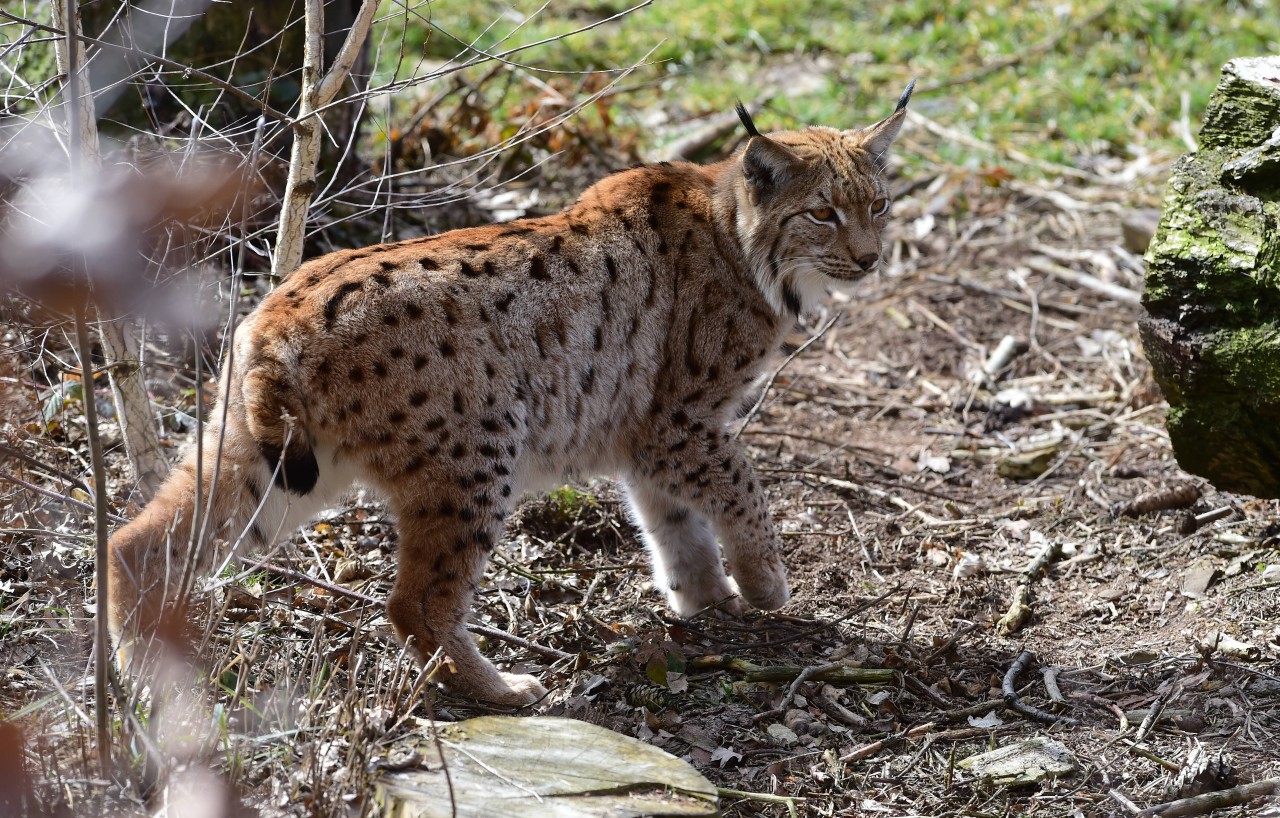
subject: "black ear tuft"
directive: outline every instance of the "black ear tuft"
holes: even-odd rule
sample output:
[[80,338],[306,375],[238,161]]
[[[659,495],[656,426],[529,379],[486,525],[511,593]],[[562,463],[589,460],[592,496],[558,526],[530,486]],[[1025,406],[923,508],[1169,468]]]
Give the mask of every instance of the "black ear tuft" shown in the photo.
[[754,123],[752,116],[742,102],[738,101],[736,105],[736,111],[740,119],[751,138],[761,136]]
[[912,94],[916,80],[912,79],[900,97],[895,109],[895,113],[906,108]]

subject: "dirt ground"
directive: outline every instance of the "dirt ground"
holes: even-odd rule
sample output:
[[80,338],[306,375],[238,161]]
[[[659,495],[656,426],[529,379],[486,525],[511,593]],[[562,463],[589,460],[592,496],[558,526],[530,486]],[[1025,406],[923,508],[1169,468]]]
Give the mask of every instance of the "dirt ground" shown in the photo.
[[[1277,503],[1221,493],[1178,470],[1162,423],[1164,407],[1136,338],[1141,259],[1125,249],[1119,223],[1136,205],[1155,203],[1160,186],[1101,169],[1069,184],[1016,181],[996,171],[940,171],[898,182],[891,264],[807,323],[799,341],[827,329],[780,370],[741,430],[764,480],[783,539],[795,598],[782,612],[733,621],[714,615],[675,620],[651,586],[642,553],[612,484],[593,480],[527,504],[496,556],[476,609],[476,621],[534,644],[487,637],[484,650],[501,664],[538,674],[553,692],[529,712],[577,717],[647,741],[685,759],[720,787],[765,797],[723,796],[723,815],[1124,815],[1170,800],[1280,775],[1280,518]],[[163,745],[231,786],[228,802],[265,815],[346,815],[371,809],[369,780],[419,718],[451,720],[492,711],[429,689],[429,710],[380,610],[362,596],[385,600],[395,564],[395,534],[381,506],[360,496],[265,558],[273,568],[230,573],[205,599],[217,614],[201,658],[218,690],[187,704],[221,727],[217,735]],[[0,714],[23,730],[28,765],[46,815],[135,814],[144,810],[138,788],[100,780],[92,765],[89,669],[93,557],[83,493],[46,469],[9,459],[3,469],[54,497],[9,482],[0,489],[7,518],[0,548]],[[5,445],[78,475],[88,471],[76,418],[52,414],[33,360],[56,353],[56,341],[10,327],[7,346],[23,353],[9,373]],[[1069,752],[1072,770],[1026,785],[984,779],[960,766],[969,755],[1034,737],[1048,737]],[[887,668],[887,684],[834,684],[797,669]],[[1005,370],[980,374],[1006,334],[1026,345]],[[743,665],[792,666],[778,683],[747,681]],[[1008,685],[1026,713],[1006,707],[1004,678],[1024,650],[1030,659]],[[120,756],[140,763],[139,732],[126,720]],[[1115,286],[1110,295],[1069,281],[1072,271]],[[1017,599],[1026,604],[1024,621],[1001,624]],[[1280,813],[1255,803],[1219,815]],[[61,424],[32,434],[42,410]],[[112,460],[117,498],[124,463]],[[156,398],[181,405],[181,390]]]

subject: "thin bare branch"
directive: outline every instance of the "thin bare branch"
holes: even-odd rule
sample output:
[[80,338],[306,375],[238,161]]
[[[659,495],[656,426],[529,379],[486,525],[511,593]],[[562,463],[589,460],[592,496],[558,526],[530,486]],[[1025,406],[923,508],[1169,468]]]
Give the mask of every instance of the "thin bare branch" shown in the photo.
[[334,99],[344,83],[364,44],[378,6],[377,0],[364,0],[333,64],[320,82],[316,92],[316,101],[319,107],[325,105]]

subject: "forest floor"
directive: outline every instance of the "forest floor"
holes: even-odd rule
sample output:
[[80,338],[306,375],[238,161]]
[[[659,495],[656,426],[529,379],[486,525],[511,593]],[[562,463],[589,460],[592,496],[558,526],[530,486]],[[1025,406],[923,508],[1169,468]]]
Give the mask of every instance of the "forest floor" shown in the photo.
[[[789,803],[725,797],[724,815],[1111,815],[1193,794],[1280,775],[1280,519],[1277,504],[1222,493],[1178,470],[1162,422],[1165,406],[1141,354],[1136,327],[1141,260],[1124,247],[1121,219],[1157,195],[1159,171],[1136,181],[1117,172],[1069,182],[1018,182],[994,172],[939,169],[897,182],[890,260],[881,275],[836,298],[806,325],[814,342],[778,371],[756,412],[738,425],[764,481],[783,540],[795,597],[783,611],[734,621],[712,616],[675,620],[651,585],[644,555],[612,483],[592,480],[530,501],[517,517],[480,593],[475,619],[543,647],[537,652],[494,638],[484,648],[500,664],[537,674],[553,692],[529,713],[572,716],[642,739],[686,759],[721,788],[795,798]],[[266,562],[284,571],[247,571],[207,600],[217,610],[202,660],[218,690],[201,708],[221,730],[191,754],[233,782],[239,798],[267,814],[340,814],[368,807],[367,775],[419,717],[453,721],[490,710],[431,690],[432,711],[407,690],[413,679],[380,610],[362,597],[385,599],[395,567],[395,535],[382,507],[362,495],[285,543]],[[26,731],[44,797],[75,815],[104,799],[126,815],[138,802],[87,771],[92,569],[84,495],[48,469],[14,463],[15,475],[54,496],[5,490],[10,523],[3,539],[0,711]],[[52,336],[27,350],[22,372],[7,372],[6,442],[37,460],[79,474],[86,457],[76,401],[33,384],[33,355],[60,355]],[[1032,737],[1049,737],[1071,754],[1072,770],[1031,785],[985,781],[958,766],[967,756]],[[875,685],[746,681],[740,662],[802,669],[838,665],[890,669],[892,682]],[[1022,651],[1034,657],[1011,683],[1020,701],[1045,711],[1032,717],[1005,708],[1001,685]],[[1006,335],[1026,346],[991,378],[977,375]],[[118,497],[127,495],[125,464],[117,452],[111,462]],[[1028,608],[1022,622],[1000,624],[1019,598]],[[1109,294],[1080,286],[1073,272],[1111,285]],[[189,408],[190,395],[173,388],[169,402]],[[1043,673],[1056,677],[1055,702]],[[35,336],[11,327],[10,340]]]
[[[1177,141],[1191,138],[1189,121],[1121,150],[1076,151],[1122,132],[1164,127],[1187,76],[1144,63],[1144,82],[1162,85],[1154,108],[1135,94],[1119,107],[1104,97],[1127,82],[1128,40],[1089,53],[1094,77],[1058,103],[1089,121],[1059,123],[1037,107],[1057,80],[1042,71],[1035,86],[1004,81],[1028,54],[1019,37],[1043,38],[1056,71],[1069,72],[1090,31],[1046,32],[1040,18],[986,14],[975,6],[962,56],[996,67],[968,78],[984,92],[967,103],[944,92],[913,115],[897,149],[903,163],[881,272],[808,317],[796,336],[810,345],[778,369],[755,412],[735,425],[759,469],[784,546],[794,599],[779,613],[675,619],[649,579],[646,559],[614,485],[605,479],[573,484],[523,505],[491,565],[474,611],[475,623],[519,638],[485,637],[482,649],[501,666],[538,675],[552,693],[526,712],[587,720],[681,756],[722,789],[725,816],[1109,816],[1280,775],[1280,504],[1220,492],[1178,469],[1162,420],[1166,408],[1137,339],[1143,261],[1121,223],[1159,202]],[[19,783],[3,774],[24,757],[40,816],[146,815],[144,757],[174,758],[171,814],[351,816],[374,810],[371,781],[421,725],[495,711],[422,685],[381,611],[397,564],[395,528],[377,499],[359,493],[243,571],[231,570],[200,600],[208,630],[198,667],[169,706],[166,730],[139,730],[155,716],[143,701],[116,702],[117,776],[106,780],[94,762],[92,671],[93,556],[81,384],[64,328],[12,303],[0,319],[0,445],[0,510],[0,805]],[[548,167],[473,205],[435,213],[440,225],[475,221],[529,202],[547,208],[632,156],[657,156],[634,135],[611,141],[605,104],[558,132],[577,168]],[[213,395],[214,381],[196,382],[191,346],[157,335],[148,381],[175,450],[191,439],[195,394]],[[967,757],[1032,738],[1051,739],[1070,768],[1030,784],[987,779],[960,765]],[[832,116],[840,81],[816,97],[780,95],[758,118],[763,129]],[[131,478],[109,410],[104,421],[113,514],[132,516]],[[742,92],[766,62],[783,88],[832,66],[762,52],[732,86]],[[904,43],[929,56],[931,4],[894,4]],[[1184,45],[1213,39],[1209,12],[1188,5]],[[800,34],[785,26],[775,41],[798,53],[823,33],[820,19]],[[688,37],[696,66],[741,41]],[[1128,32],[1140,31],[1155,4],[1121,4]],[[833,681],[850,668],[885,670],[878,684]],[[672,115],[659,124],[669,136],[688,118],[680,103],[654,102]],[[1007,336],[1018,343],[1006,365],[982,370]],[[725,91],[703,75],[691,111]],[[868,74],[876,89],[900,86],[897,69]],[[862,56],[836,66],[853,83],[864,77]],[[750,668],[780,668],[782,681],[751,681]],[[1037,120],[1044,127],[1011,150],[1009,137]],[[1275,803],[1214,813],[1280,815]],[[471,97],[452,123],[469,128],[477,115]],[[937,65],[938,76],[964,76],[960,63]],[[639,89],[659,101],[669,82]],[[870,32],[896,20],[859,19]],[[1197,106],[1213,85],[1194,83]],[[986,53],[989,34],[1008,49]]]

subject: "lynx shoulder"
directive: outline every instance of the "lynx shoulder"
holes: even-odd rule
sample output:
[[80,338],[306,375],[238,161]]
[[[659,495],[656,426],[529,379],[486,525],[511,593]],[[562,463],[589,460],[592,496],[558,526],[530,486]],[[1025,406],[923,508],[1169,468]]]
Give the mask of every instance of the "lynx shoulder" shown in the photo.
[[751,462],[723,428],[799,313],[833,283],[853,282],[878,267],[890,196],[883,175],[885,154],[903,122],[909,87],[892,116],[861,131],[818,128],[762,135],[741,110],[750,139],[730,160],[706,166],[682,163],[643,166],[606,177],[561,214],[330,254],[300,266],[239,326],[222,376],[225,405],[205,432],[202,480],[190,454],[148,506],[111,539],[111,627],[125,655],[155,631],[175,597],[197,504],[210,510],[192,568],[206,572],[234,549],[262,549],[340,497],[357,480],[385,494],[399,528],[398,570],[387,611],[397,633],[425,657],[440,649],[454,661],[453,688],[503,704],[527,704],[546,692],[536,678],[501,673],[483,658],[464,627],[474,590],[516,500],[569,472],[613,474],[622,481],[652,557],[655,581],[681,615],[718,603],[774,610],[789,597],[778,538]]

